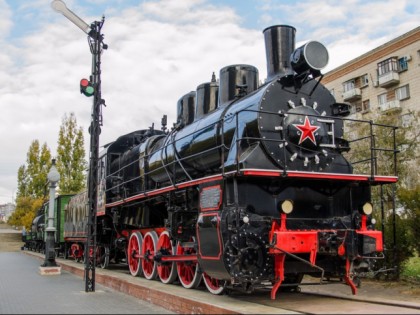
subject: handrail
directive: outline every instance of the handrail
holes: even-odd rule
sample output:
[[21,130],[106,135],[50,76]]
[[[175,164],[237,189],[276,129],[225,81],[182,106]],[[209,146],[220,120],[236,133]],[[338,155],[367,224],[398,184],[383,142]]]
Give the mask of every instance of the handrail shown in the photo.
[[[117,183],[111,187],[107,187],[106,192],[120,187],[135,180],[139,180],[153,174],[153,172],[160,171],[164,168],[166,172],[171,185],[175,186],[179,180],[183,180],[184,177],[177,179],[177,171],[169,172],[170,167],[175,169],[178,164],[188,180],[194,179],[183,165],[185,161],[213,151],[220,156],[220,172],[224,176],[227,171],[226,166],[227,159],[229,155],[225,153],[235,146],[235,170],[238,175],[241,169],[240,163],[241,145],[242,141],[250,141],[251,143],[276,142],[285,144],[287,141],[284,137],[276,138],[248,137],[246,132],[241,135],[240,115],[245,112],[252,112],[256,114],[261,114],[279,116],[283,117],[283,115],[276,112],[262,111],[250,109],[243,109],[236,112],[234,117],[222,117],[210,125],[207,125],[182,136],[175,140],[176,130],[172,130],[166,137],[172,137],[164,142],[164,146],[158,148],[143,157],[146,161],[152,155],[159,151],[164,155],[163,151],[172,145],[174,156],[174,160],[166,164],[162,155],[162,166],[156,168],[152,171],[145,172],[138,176],[132,178],[123,182]],[[382,124],[377,124],[372,121],[332,116],[322,116],[322,119],[330,119],[343,122],[343,128],[349,127],[344,125],[347,122],[363,124],[369,124],[368,135],[363,135],[358,138],[346,140],[349,144],[354,144],[365,140],[369,141],[368,149],[370,153],[368,157],[357,160],[352,160],[351,154],[345,155],[351,165],[357,165],[369,163],[365,170],[369,172],[370,177],[373,179],[378,175],[378,165],[379,159],[378,154],[388,152],[393,154],[393,175],[397,177],[397,156],[396,131],[398,127]],[[218,145],[195,153],[184,156],[180,156],[176,149],[176,143],[200,133],[204,130],[212,127],[217,127],[221,134],[216,134]],[[393,135],[393,148],[385,148],[377,147],[377,139],[378,135],[375,132],[375,128],[391,128]],[[225,125],[229,119],[230,123],[233,118],[235,130],[232,136],[232,143],[226,143],[225,132]],[[283,145],[280,159],[282,160],[282,170],[285,176],[287,174],[289,167],[286,153],[287,147]],[[138,162],[136,160],[121,168],[107,177],[118,175],[127,168]],[[339,147],[336,144],[336,150],[332,147],[328,149],[328,155],[340,155]],[[319,115],[292,113],[295,115],[319,117]],[[146,191],[155,189],[157,187],[146,187]],[[351,147],[355,150],[359,147],[355,145]],[[313,149],[313,153],[319,152]]]

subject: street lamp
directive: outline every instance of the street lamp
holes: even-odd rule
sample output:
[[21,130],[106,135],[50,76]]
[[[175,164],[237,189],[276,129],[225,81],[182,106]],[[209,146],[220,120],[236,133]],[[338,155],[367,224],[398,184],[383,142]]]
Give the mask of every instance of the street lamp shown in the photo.
[[52,164],[49,172],[47,176],[50,186],[49,208],[48,211],[48,225],[46,229],[47,237],[46,235],[46,240],[45,259],[44,263],[41,267],[56,267],[58,266],[55,260],[55,234],[56,230],[54,226],[55,202],[55,190],[57,183],[60,179],[60,175],[55,165],[55,159],[52,159]]
[[99,135],[103,124],[102,113],[102,105],[105,105],[105,101],[101,97],[101,52],[109,47],[103,41],[103,35],[101,31],[104,21],[104,15],[101,21],[95,21],[89,25],[67,8],[64,2],[60,0],[55,0],[50,4],[54,10],[61,13],[84,32],[88,36],[88,40],[92,57],[92,73],[89,80],[82,79],[80,83],[81,92],[87,96],[93,96],[93,100],[91,120],[91,124],[89,128],[90,138],[90,156],[88,182],[88,201],[89,207],[87,239],[85,249],[85,292],[95,292],[95,279],[96,251],[97,196],[98,178],[99,142]]

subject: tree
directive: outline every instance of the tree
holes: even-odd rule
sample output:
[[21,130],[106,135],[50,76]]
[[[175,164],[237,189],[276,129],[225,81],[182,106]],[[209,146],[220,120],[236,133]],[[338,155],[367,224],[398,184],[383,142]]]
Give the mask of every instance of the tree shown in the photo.
[[84,141],[82,127],[78,128],[76,118],[73,112],[69,117],[65,114],[62,120],[62,124],[60,128],[59,135],[57,153],[57,169],[61,176],[58,186],[61,194],[67,194],[78,193],[85,189],[85,183],[86,177],[85,172],[87,165],[85,158]]
[[18,170],[16,208],[9,220],[9,224],[20,226],[21,225],[28,229],[31,227],[32,221],[38,208],[46,201],[48,179],[47,181],[47,175],[51,166],[51,153],[46,143],[44,143],[41,148],[38,140],[33,140],[27,153],[26,165],[21,165]]
[[16,209],[10,217],[8,221],[9,225],[24,226],[27,231],[31,229],[32,222],[35,215],[38,210],[47,199],[41,198],[35,198],[28,196],[22,196],[17,198],[17,202]]
[[[8,222],[14,225],[23,225],[29,229],[33,219],[37,211],[46,200],[48,185],[47,175],[51,166],[51,153],[45,142],[41,147],[38,140],[33,140],[27,154],[26,164],[19,167],[18,174],[18,179],[17,204],[15,212]],[[83,190],[85,186],[85,176],[84,172],[86,167],[84,144],[82,129],[77,127],[76,119],[73,112],[68,119],[65,114],[59,133],[57,156],[57,168],[60,173],[59,191],[63,194],[77,193]]]
[[[399,270],[405,260],[413,255],[413,249],[419,244],[413,236],[416,232],[413,228],[417,227],[417,234],[419,224],[418,197],[413,189],[418,183],[418,144],[417,140],[420,135],[420,130],[416,127],[419,114],[409,113],[414,118],[411,125],[402,125],[401,117],[392,112],[377,116],[376,125],[367,124],[363,127],[352,130],[352,150],[346,155],[351,162],[359,161],[363,162],[354,164],[356,173],[371,173],[371,156],[375,160],[374,167],[375,174],[384,175],[394,175],[394,134],[397,147],[397,172],[399,180],[396,185],[372,186],[372,200],[375,208],[384,210],[374,212],[375,219],[384,227],[385,246],[387,250],[385,262],[388,266],[396,266]],[[393,202],[394,191],[398,192],[395,206]],[[370,151],[372,141],[376,149],[382,149]],[[384,126],[398,126],[398,129],[389,128]],[[374,137],[370,137],[371,131]],[[417,213],[415,210],[417,204]]]
[[408,225],[411,229],[407,229],[411,232],[411,241],[416,250],[419,255],[420,253],[420,242],[417,240],[420,240],[420,184],[417,184],[414,189],[400,188],[398,192],[398,198],[402,205],[405,210],[405,213],[407,217]]
[[21,165],[18,170],[18,176],[17,193],[17,197],[22,196],[27,196],[28,194],[28,176],[25,165]]
[[38,140],[33,140],[27,153],[26,165],[21,166],[18,171],[18,185],[17,197],[27,197],[40,198],[44,196],[46,192],[47,176],[51,163],[51,153],[46,143],[44,143],[41,148]]

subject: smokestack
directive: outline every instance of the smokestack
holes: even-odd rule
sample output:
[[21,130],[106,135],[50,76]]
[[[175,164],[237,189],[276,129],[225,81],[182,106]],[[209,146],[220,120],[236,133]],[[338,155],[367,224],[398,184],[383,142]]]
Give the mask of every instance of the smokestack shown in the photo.
[[291,67],[290,58],[295,48],[295,36],[296,30],[294,27],[286,25],[274,25],[263,30],[265,42],[267,63],[267,81],[271,81],[275,76],[293,74],[293,71]]

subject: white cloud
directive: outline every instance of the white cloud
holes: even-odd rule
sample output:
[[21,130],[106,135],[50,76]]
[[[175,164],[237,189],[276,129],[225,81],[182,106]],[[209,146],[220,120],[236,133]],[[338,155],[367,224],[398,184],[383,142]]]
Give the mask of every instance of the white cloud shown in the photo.
[[[170,124],[176,120],[176,104],[179,98],[197,87],[201,83],[210,81],[213,70],[218,77],[219,70],[228,64],[241,63],[250,63],[261,68],[265,65],[265,59],[262,34],[258,31],[251,31],[240,28],[225,16],[233,13],[220,12],[211,7],[206,11],[204,7],[197,8],[180,6],[180,10],[188,11],[180,23],[169,23],[174,17],[165,15],[165,22],[153,20],[145,12],[155,12],[153,7],[139,12],[129,12],[120,17],[108,19],[106,38],[111,47],[104,53],[103,84],[104,97],[109,105],[104,110],[104,126],[102,136],[110,142],[116,135],[140,128],[148,128],[154,121],[155,127],[159,128],[160,118],[167,113]],[[227,21],[222,27],[214,27],[214,21],[219,19]],[[188,1],[193,4],[202,2]],[[128,29],[126,21],[131,25]]]
[[[220,68],[232,64],[250,64],[259,68],[261,81],[266,77],[266,65],[262,29],[273,24],[288,24],[295,27],[297,44],[310,40],[318,40],[326,44],[330,54],[329,70],[418,26],[419,4],[414,0],[395,1],[323,0],[306,0],[289,2],[262,0],[261,12],[250,12],[250,18],[265,26],[256,30],[243,27],[244,21],[227,2],[224,6],[211,4],[211,0],[169,0],[139,1],[136,7],[120,8],[118,4],[121,0],[109,1],[97,0],[94,2],[105,5],[107,14],[103,30],[109,49],[102,53],[102,90],[107,106],[103,108],[103,125],[100,143],[105,144],[125,133],[149,127],[153,122],[158,129],[162,115],[167,114],[169,128],[176,119],[176,106],[178,99],[202,83],[210,80],[213,70],[218,77]],[[18,167],[25,163],[27,150],[34,139],[47,143],[54,155],[61,121],[65,113],[75,112],[79,126],[84,128],[86,149],[89,153],[89,128],[92,100],[79,94],[79,80],[91,74],[91,57],[85,34],[63,16],[54,12],[49,5],[51,1],[39,0],[27,2],[13,9],[4,0],[0,0],[0,105],[0,127],[2,155],[0,165],[0,203],[10,201],[8,197],[16,188]],[[95,16],[82,15],[84,6],[93,4],[67,0],[67,6],[87,22],[100,19],[102,12]],[[22,27],[21,38],[9,38],[15,27]],[[37,24],[28,24],[35,19]],[[12,24],[18,19],[19,25]]]
[[280,15],[283,19],[277,24],[289,24],[297,28],[296,38],[298,42],[305,42],[309,40],[317,40],[325,44],[330,54],[330,62],[326,72],[377,47],[419,26],[420,4],[417,0],[403,0],[396,2],[392,0],[379,1],[373,0],[315,0],[279,2],[278,1],[260,0],[264,5],[262,9],[266,20],[274,21]]
[[[145,129],[153,124],[159,129],[162,115],[168,114],[169,128],[176,119],[176,105],[179,98],[204,82],[210,81],[213,70],[218,77],[219,70],[226,65],[238,63],[252,64],[261,69],[261,75],[265,76],[265,56],[262,32],[240,28],[237,24],[238,18],[232,10],[220,10],[202,1],[164,1],[144,2],[140,8],[125,10],[118,15],[106,18],[103,30],[109,49],[102,53],[102,95],[107,105],[103,110],[103,126],[100,141],[102,145],[114,140],[119,136],[137,129]],[[1,120],[0,133],[8,136],[2,138],[2,147],[9,156],[1,158],[7,167],[1,170],[0,187],[16,187],[17,168],[26,162],[26,154],[32,140],[37,139],[42,143],[47,142],[54,156],[60,123],[64,113],[75,112],[79,126],[83,126],[87,153],[89,148],[89,128],[92,99],[79,94],[79,82],[82,77],[88,77],[91,71],[91,56],[85,35],[61,15],[56,24],[45,24],[35,33],[30,34],[21,41],[21,45],[14,47],[19,58],[14,58],[14,68],[9,71],[14,74],[12,81],[0,81],[5,88],[0,95],[0,103],[4,108]],[[161,10],[162,6],[169,6],[171,10]]]

